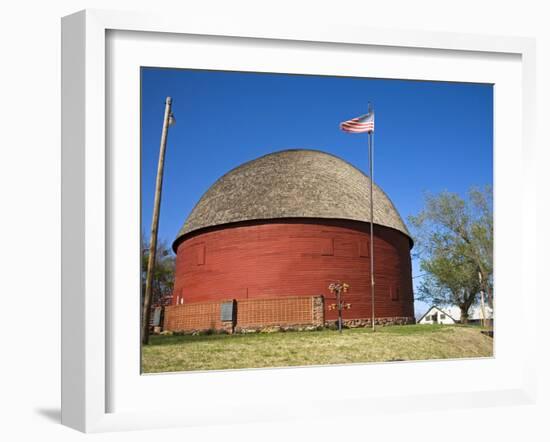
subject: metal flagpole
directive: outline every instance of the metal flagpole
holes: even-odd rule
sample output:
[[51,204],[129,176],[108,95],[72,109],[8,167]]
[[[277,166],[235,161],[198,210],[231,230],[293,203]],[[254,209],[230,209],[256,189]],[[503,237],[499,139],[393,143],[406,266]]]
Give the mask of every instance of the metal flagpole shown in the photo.
[[171,97],[166,97],[165,111],[160,146],[156,183],[151,231],[149,257],[147,269],[146,284],[143,307],[142,320],[142,331],[141,336],[143,345],[149,344],[149,326],[150,320],[153,277],[156,256],[156,252],[158,229],[163,176],[166,145],[168,133],[168,127],[175,121],[171,111],[171,105],[172,101]]
[[[371,296],[372,330],[375,331],[375,317],[374,308],[375,290],[374,267],[374,254],[373,221],[373,183],[374,185],[373,166],[374,149],[373,140],[373,131],[368,132],[369,159],[370,169],[370,262],[371,284]],[[373,111],[369,102],[369,108],[368,113]]]

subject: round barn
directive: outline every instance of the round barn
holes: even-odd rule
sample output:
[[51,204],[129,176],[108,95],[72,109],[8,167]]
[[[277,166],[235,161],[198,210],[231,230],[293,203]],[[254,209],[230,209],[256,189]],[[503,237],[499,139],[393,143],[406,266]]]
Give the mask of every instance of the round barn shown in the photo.
[[[327,288],[332,282],[343,281],[351,287],[343,296],[343,319],[348,326],[365,326],[370,324],[371,312],[370,247],[370,178],[347,162],[333,155],[313,150],[296,149],[272,153],[241,165],[218,179],[201,198],[188,217],[172,245],[177,257],[172,309],[168,315],[168,329],[221,328],[224,321],[231,320],[232,330],[239,329],[301,325],[327,325],[337,320],[336,298]],[[375,183],[374,188],[374,226],[375,312],[376,324],[414,323],[410,249],[413,243],[405,224],[388,196]]]

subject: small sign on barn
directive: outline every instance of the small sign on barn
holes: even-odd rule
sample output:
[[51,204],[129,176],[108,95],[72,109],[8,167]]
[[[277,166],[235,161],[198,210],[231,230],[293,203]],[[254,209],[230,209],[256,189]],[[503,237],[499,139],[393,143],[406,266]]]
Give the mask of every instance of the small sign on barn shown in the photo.
[[221,304],[221,321],[233,321],[233,320],[235,316],[235,302],[233,301],[228,301],[230,302],[225,302]]

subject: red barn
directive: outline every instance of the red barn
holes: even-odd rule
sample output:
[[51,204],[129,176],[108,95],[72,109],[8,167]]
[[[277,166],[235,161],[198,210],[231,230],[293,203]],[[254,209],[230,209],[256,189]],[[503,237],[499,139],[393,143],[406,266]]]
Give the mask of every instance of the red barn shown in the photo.
[[[337,281],[346,282],[351,288],[343,297],[348,308],[343,313],[345,322],[350,326],[369,325],[371,316],[370,254],[370,179],[354,166],[333,155],[313,150],[286,150],[267,155],[244,164],[230,171],[215,182],[195,206],[174,241],[173,248],[177,255],[173,305],[167,312],[167,329],[184,330],[230,327],[239,329],[286,326],[326,325],[337,320],[334,297],[328,290],[329,283]],[[375,316],[377,324],[414,323],[410,249],[413,245],[408,230],[388,196],[374,184],[374,201]]]

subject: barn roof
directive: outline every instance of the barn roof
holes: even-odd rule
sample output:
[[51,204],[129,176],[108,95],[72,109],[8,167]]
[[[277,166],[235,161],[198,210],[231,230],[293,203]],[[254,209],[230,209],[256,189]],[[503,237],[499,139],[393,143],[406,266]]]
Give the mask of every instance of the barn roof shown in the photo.
[[[178,243],[181,237],[189,233],[203,228],[244,221],[283,218],[316,218],[343,219],[370,222],[370,199],[369,190],[370,178],[354,166],[338,157],[321,151],[300,149],[294,149],[275,152],[245,163],[231,170],[216,181],[201,198],[191,212],[177,236],[174,244]],[[374,196],[374,223],[395,229],[410,237],[408,230],[392,202],[376,183],[373,190]]]

